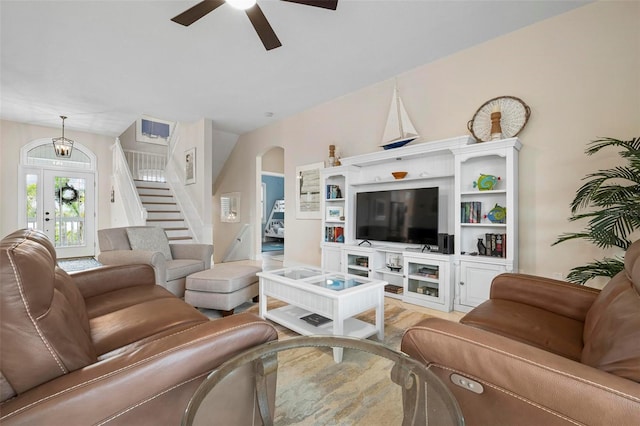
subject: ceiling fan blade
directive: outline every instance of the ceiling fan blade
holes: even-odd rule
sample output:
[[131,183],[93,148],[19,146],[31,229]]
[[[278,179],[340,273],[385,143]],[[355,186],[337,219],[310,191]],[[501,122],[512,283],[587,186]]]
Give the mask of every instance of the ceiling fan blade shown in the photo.
[[204,0],[182,13],[178,15],[171,19],[172,21],[185,26],[188,26],[192,24],[214,10],[226,2],[223,0]]
[[338,0],[282,0],[286,1],[310,6],[319,7],[327,9],[336,10],[337,6]]
[[245,11],[258,35],[265,46],[266,50],[271,50],[281,46],[282,45],[268,21],[259,6],[256,4]]

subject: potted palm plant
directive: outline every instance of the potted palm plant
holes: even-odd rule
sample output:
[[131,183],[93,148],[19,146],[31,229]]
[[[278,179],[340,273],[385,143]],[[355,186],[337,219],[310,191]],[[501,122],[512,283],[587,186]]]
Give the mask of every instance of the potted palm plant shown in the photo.
[[[606,148],[620,148],[620,155],[624,161],[622,165],[588,174],[584,179],[585,183],[579,188],[571,205],[571,214],[570,221],[587,221],[586,227],[581,232],[561,234],[553,245],[575,239],[585,239],[603,249],[617,247],[625,251],[631,243],[630,234],[634,231],[640,229],[640,138],[624,141],[611,138],[603,138],[590,142],[585,154],[592,155]],[[624,268],[623,259],[618,257],[606,257],[602,259],[572,268],[567,277],[568,281],[583,284],[596,277],[612,277]]]

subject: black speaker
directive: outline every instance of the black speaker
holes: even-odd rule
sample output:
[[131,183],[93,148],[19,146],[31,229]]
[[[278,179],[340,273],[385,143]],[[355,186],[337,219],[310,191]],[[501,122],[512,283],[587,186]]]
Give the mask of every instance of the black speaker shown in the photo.
[[438,242],[439,252],[445,254],[454,254],[454,236],[442,233],[438,234]]

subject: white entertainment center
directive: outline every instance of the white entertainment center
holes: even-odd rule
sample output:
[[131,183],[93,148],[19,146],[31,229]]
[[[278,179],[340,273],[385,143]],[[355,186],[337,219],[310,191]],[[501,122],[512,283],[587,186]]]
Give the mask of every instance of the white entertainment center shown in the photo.
[[[471,137],[465,136],[438,141],[427,142],[341,159],[342,166],[325,168],[321,172],[323,194],[322,249],[322,269],[349,273],[386,281],[392,285],[384,295],[401,299],[406,302],[446,311],[454,310],[465,312],[488,299],[491,280],[499,273],[517,271],[518,167],[518,153],[522,145],[517,138],[478,143]],[[434,187],[439,188],[438,233],[453,236],[454,247],[441,254],[442,247],[425,250],[423,246],[383,241],[364,241],[355,239],[356,193],[365,192]],[[395,179],[391,173],[398,171],[408,172],[404,179]],[[489,189],[478,189],[485,181],[489,181]]]

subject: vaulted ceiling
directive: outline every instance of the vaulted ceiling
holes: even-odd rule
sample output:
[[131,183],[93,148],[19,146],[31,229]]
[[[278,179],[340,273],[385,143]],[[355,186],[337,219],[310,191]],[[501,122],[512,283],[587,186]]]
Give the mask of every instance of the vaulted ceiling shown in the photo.
[[85,0],[63,1],[0,0],[0,118],[45,126],[59,126],[59,115],[68,115],[67,128],[114,136],[119,135],[144,113],[165,120],[188,121],[210,118],[218,129],[240,134],[451,54],[455,52],[583,5],[585,1],[559,1],[351,0],[340,0],[335,11],[274,0],[257,0],[283,46],[267,52],[244,13],[226,4],[186,28],[169,20],[200,1],[192,0]]

